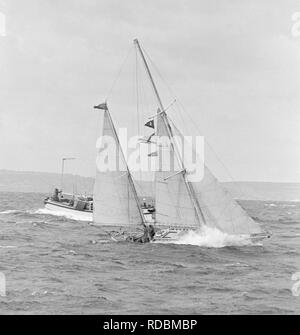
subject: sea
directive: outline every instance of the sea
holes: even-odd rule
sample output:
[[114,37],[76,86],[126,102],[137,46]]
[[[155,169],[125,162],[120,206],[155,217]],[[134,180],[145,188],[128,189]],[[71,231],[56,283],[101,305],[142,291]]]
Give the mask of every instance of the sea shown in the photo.
[[107,228],[97,226],[90,222],[77,220],[73,217],[65,217],[56,212],[52,214],[43,208],[43,200],[46,195],[37,193],[0,193],[0,314],[184,314],[300,314],[300,201],[240,201],[241,206],[265,229],[272,232],[272,237],[261,243],[254,244],[249,241],[227,235],[217,230],[206,230],[200,234],[188,233],[178,244],[166,244],[158,243],[138,244],[112,241],[108,235]]

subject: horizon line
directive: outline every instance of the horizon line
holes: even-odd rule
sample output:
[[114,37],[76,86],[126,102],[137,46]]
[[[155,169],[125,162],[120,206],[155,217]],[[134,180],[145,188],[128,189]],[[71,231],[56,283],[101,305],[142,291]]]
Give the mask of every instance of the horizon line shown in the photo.
[[[300,184],[300,181],[272,181],[252,180],[236,180],[222,181],[218,179],[219,182],[224,183],[263,183],[276,184],[274,183],[281,184]],[[3,168],[2,170],[0,167],[0,172],[5,172],[22,173],[26,173],[55,174],[60,175],[60,172],[39,171],[35,170],[17,170],[7,169]],[[65,173],[65,175],[76,176],[78,176],[84,178],[90,178],[94,179],[96,177],[94,176],[86,176],[78,174],[69,173]]]

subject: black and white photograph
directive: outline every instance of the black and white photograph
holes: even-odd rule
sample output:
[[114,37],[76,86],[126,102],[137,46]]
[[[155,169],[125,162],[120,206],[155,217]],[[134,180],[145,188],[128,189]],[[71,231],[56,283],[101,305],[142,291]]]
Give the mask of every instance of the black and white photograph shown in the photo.
[[[105,320],[97,325],[99,331],[118,331],[123,334],[144,331],[200,331],[199,315],[300,315],[300,3],[296,0],[129,0],[0,0],[0,315],[88,315],[105,316]],[[132,321],[133,316],[147,316],[147,321]]]

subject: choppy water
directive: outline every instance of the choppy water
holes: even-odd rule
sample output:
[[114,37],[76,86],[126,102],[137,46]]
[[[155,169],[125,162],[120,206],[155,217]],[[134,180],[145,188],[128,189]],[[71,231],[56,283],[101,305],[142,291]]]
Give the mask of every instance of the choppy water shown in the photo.
[[214,232],[209,232],[203,237],[191,236],[184,242],[189,244],[143,244],[117,243],[110,240],[103,228],[84,222],[51,215],[41,210],[44,194],[0,193],[0,272],[4,273],[6,278],[6,296],[0,298],[0,314],[22,313],[31,314],[89,314],[160,314],[261,313],[300,313],[300,296],[294,296],[291,290],[297,281],[297,274],[292,281],[292,275],[300,271],[300,202],[264,202],[250,201],[242,202],[243,207],[265,227],[273,232],[273,237],[262,245],[253,245],[237,240],[233,240]]

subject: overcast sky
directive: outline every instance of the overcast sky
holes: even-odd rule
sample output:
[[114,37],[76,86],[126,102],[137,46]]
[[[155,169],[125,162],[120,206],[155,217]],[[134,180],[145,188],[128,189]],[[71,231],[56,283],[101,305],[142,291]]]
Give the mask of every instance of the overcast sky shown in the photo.
[[[235,180],[300,182],[300,37],[292,34],[292,14],[300,11],[300,1],[278,0],[228,0],[224,1],[202,0],[119,1],[83,0],[0,0],[0,10],[6,17],[5,36],[0,36],[0,169],[8,169],[59,172],[61,156],[76,156],[78,161],[68,162],[67,171],[93,177],[95,169],[95,144],[99,129],[99,114],[92,109],[93,104],[102,102],[107,95],[112,83],[132,44],[133,38],[138,37],[159,70],[194,121]],[[211,166],[219,178],[226,179],[221,167]],[[132,76],[125,71],[121,83],[132,82]],[[110,99],[122,99],[121,89],[117,89]],[[121,111],[112,110],[115,119]],[[166,105],[171,101],[169,97],[164,97]],[[134,69],[129,60],[128,68]]]

